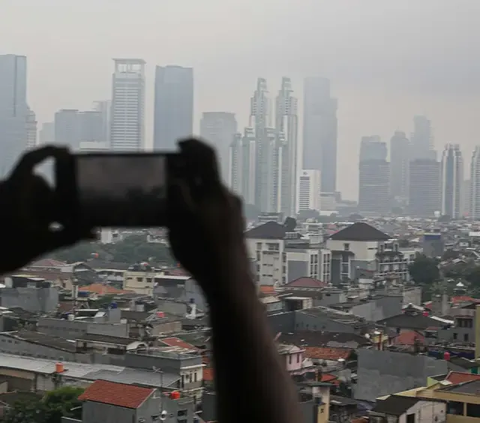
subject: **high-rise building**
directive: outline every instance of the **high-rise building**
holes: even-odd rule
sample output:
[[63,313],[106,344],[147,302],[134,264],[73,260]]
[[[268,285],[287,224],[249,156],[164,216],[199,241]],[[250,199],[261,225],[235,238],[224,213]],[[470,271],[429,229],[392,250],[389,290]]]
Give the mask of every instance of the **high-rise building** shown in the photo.
[[360,162],[370,160],[386,160],[388,152],[386,143],[381,141],[380,137],[377,134],[372,136],[368,136],[362,137],[361,141],[360,152]]
[[271,141],[267,135],[266,129],[270,127],[271,102],[268,93],[266,80],[258,77],[256,89],[251,99],[249,126],[253,128],[256,142],[256,166],[255,175],[256,179],[255,196],[255,205],[263,212],[269,211],[268,189],[269,173],[271,171],[269,164],[271,157],[269,157],[270,145]]
[[235,135],[230,147],[229,174],[229,185],[234,192],[241,196],[246,204],[255,204],[255,199],[256,177],[255,178],[256,164],[256,144],[254,128],[245,128],[243,136],[240,133]]
[[101,116],[102,126],[101,140],[106,142],[110,142],[110,125],[111,103],[108,99],[103,101],[98,101],[94,102],[93,110],[100,113]]
[[309,210],[321,211],[321,172],[318,170],[302,170],[299,176],[297,191],[297,204],[296,208],[298,212]]
[[45,122],[47,123],[43,123],[41,128],[39,132],[39,144],[42,145],[47,144],[51,144],[55,143],[55,122]]
[[26,126],[27,124],[27,147],[28,149],[35,148],[37,145],[37,121],[35,112],[29,108],[28,112]]
[[124,151],[138,151],[144,149],[145,102],[145,61],[141,59],[114,59],[115,65],[115,69],[113,74],[112,93],[112,100],[110,122],[110,145],[113,150]]
[[476,220],[480,220],[480,146],[476,146],[472,156],[471,162],[470,179],[470,205],[469,218]]
[[466,217],[468,218],[471,214],[472,201],[471,194],[471,183],[470,179],[468,179],[463,181],[462,192],[462,202],[461,200],[462,206],[461,215],[462,217]]
[[178,139],[190,137],[193,132],[194,88],[194,84],[193,69],[179,66],[169,66],[163,67],[157,66],[155,77],[154,131],[154,148],[164,150],[176,149]]
[[409,212],[412,216],[423,217],[433,217],[436,212],[440,211],[441,200],[440,191],[440,165],[436,160],[430,159],[415,159],[410,162],[409,169]]
[[461,215],[461,193],[463,182],[463,160],[460,149],[459,144],[447,144],[442,155],[441,170],[441,211],[442,215],[446,215],[452,218],[459,218]]
[[303,131],[303,168],[308,169],[317,169],[321,171],[322,177],[322,192],[336,192],[337,156],[337,100],[331,97],[330,90],[330,82],[328,79],[319,77],[309,77],[304,80],[304,103],[303,112],[304,116]]
[[434,149],[434,145],[433,134],[431,126],[431,122],[426,116],[414,116],[414,130],[411,136],[411,159],[429,159],[436,160],[437,158],[436,152]]
[[298,145],[297,141],[298,133],[298,116],[297,114],[298,102],[297,98],[292,95],[293,92],[290,78],[283,77],[281,88],[277,96],[276,101],[275,127],[277,132],[283,137],[282,151],[283,155],[280,165],[280,171],[284,170],[281,177],[280,193],[278,195],[279,207],[277,211],[282,213],[286,216],[294,216],[296,213],[296,204],[297,198],[296,193],[298,177],[297,170],[297,155]]
[[93,111],[83,111],[78,113],[80,136],[80,142],[88,141],[89,142],[103,142],[107,141],[104,126],[105,122],[104,120],[105,118],[101,111],[91,110]]
[[10,170],[20,155],[27,148],[27,120],[29,111],[27,103],[27,61],[25,56],[9,55],[0,55],[0,153],[0,177],[6,175]]
[[368,159],[360,162],[359,167],[359,198],[358,207],[361,213],[376,214],[384,214],[390,211],[389,180],[390,182],[390,163],[383,159]]
[[409,172],[410,150],[410,143],[404,131],[395,131],[395,132],[390,141],[390,167],[391,171],[390,182],[390,194],[392,198],[402,203],[406,203],[408,199],[408,180]]
[[222,177],[225,182],[229,180],[229,169],[230,147],[237,131],[237,122],[234,113],[222,112],[204,112],[200,124],[200,136],[215,147],[219,160]]
[[67,146],[73,150],[78,150],[81,139],[80,134],[80,128],[79,111],[76,109],[63,109],[55,113],[54,121],[55,127],[55,142],[58,144]]

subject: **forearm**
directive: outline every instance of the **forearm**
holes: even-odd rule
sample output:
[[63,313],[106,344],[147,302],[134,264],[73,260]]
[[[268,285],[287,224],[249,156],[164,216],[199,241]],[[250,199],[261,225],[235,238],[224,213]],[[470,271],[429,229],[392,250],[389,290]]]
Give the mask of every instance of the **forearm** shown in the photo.
[[219,403],[219,413],[220,423],[242,422],[246,421],[268,423],[293,423],[300,422],[300,414],[294,385],[280,360],[265,314],[257,296],[256,290],[248,271],[248,266],[234,266],[235,272],[231,267],[230,276],[223,278],[214,285],[224,287],[210,304],[213,339],[216,384]]

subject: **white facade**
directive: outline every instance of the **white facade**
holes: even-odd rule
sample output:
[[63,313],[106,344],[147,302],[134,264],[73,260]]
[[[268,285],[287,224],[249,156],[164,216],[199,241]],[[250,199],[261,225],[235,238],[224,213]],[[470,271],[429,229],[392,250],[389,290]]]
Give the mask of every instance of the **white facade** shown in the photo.
[[229,179],[228,183],[231,189],[243,198],[245,204],[255,204],[256,173],[256,142],[253,128],[245,128],[244,135],[236,134],[230,146],[229,169]]
[[[297,251],[293,250],[287,251],[286,255],[287,259],[287,269],[289,262],[304,262],[307,266],[307,273],[299,277],[309,277],[317,279],[323,282],[329,283],[331,280],[331,253],[329,249],[310,248]],[[288,280],[287,283],[292,281]]]
[[140,59],[114,59],[115,63],[115,70],[113,76],[111,117],[110,137],[111,149],[119,151],[138,151],[144,149],[144,131],[145,109],[145,62]]
[[472,157],[471,161],[470,182],[470,218],[476,220],[480,220],[480,146],[477,146],[474,151]]
[[286,284],[287,264],[284,240],[274,239],[264,239],[246,238],[248,257],[255,262],[256,284],[261,285],[277,286]]
[[312,210],[321,211],[321,199],[320,195],[321,185],[321,170],[303,170],[300,174],[298,179],[297,194],[297,202],[296,211],[299,212],[307,210]]
[[351,251],[354,255],[354,260],[363,261],[374,261],[376,258],[376,253],[384,251],[385,245],[385,241],[352,241],[336,240],[328,239],[326,243],[327,249],[334,251]]
[[453,218],[459,218],[461,215],[461,210],[462,206],[461,202],[462,198],[461,192],[463,183],[463,160],[460,149],[459,144],[447,144],[442,156],[441,169],[441,211],[442,215],[447,215]]
[[328,215],[332,214],[331,213],[336,211],[336,196],[334,192],[321,192],[320,195],[320,206],[321,214]]
[[55,141],[55,123],[53,122],[47,122],[43,123],[41,128],[39,132],[39,145],[50,144],[54,143]]

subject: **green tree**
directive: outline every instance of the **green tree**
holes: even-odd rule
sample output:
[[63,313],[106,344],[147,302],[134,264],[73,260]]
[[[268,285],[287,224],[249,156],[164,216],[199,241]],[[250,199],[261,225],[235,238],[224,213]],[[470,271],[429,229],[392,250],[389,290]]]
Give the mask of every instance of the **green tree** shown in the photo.
[[442,260],[446,260],[455,259],[459,258],[461,252],[450,249],[447,249],[442,256]]
[[61,423],[62,417],[69,417],[79,419],[81,419],[82,412],[81,407],[82,403],[77,398],[84,392],[83,388],[67,386],[48,392],[45,396],[42,401],[45,412],[45,422],[52,423]]
[[50,255],[52,258],[69,263],[82,262],[92,258],[92,254],[96,253],[99,254],[99,258],[101,258],[101,248],[99,243],[89,242],[82,242],[68,248],[55,251],[54,253]]
[[438,264],[436,260],[428,257],[422,254],[418,254],[413,263],[409,267],[409,272],[412,279],[417,283],[423,285],[430,285],[439,279],[440,274],[439,273]]
[[5,423],[45,423],[44,415],[46,410],[42,402],[40,397],[37,398],[17,400],[12,406],[8,407],[4,414],[3,421]]

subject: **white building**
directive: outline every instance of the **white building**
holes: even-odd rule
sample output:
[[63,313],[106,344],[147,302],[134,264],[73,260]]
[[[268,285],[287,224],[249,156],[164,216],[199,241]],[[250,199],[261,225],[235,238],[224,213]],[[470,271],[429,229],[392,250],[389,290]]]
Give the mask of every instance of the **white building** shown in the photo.
[[114,59],[115,63],[115,70],[113,76],[110,136],[111,146],[112,150],[129,151],[138,151],[144,148],[145,93],[145,61],[141,59]]
[[27,124],[27,148],[35,148],[37,145],[37,122],[35,112],[29,108],[28,112],[26,126]]
[[321,211],[321,199],[320,195],[321,187],[321,170],[303,170],[300,174],[298,179],[297,196],[297,202],[296,211],[299,212],[307,210],[312,210]]
[[329,283],[331,279],[331,252],[327,249],[315,248],[304,248],[300,249],[294,248],[287,249],[286,255],[288,272],[287,277],[287,283],[302,277],[310,277],[324,282]]
[[230,146],[229,169],[229,179],[228,183],[231,189],[243,198],[245,204],[255,204],[256,173],[256,142],[253,128],[245,128],[244,134],[236,134]]
[[40,145],[49,144],[55,143],[55,123],[53,122],[47,122],[43,123],[41,128],[39,132],[39,143]]
[[109,151],[110,147],[109,142],[103,141],[105,142],[89,141],[83,141],[81,142],[80,143],[80,151],[83,152],[105,152]]
[[471,161],[470,186],[470,218],[476,220],[480,220],[480,146],[477,146],[474,151],[472,157]]
[[460,149],[459,144],[447,144],[442,156],[441,169],[441,211],[442,215],[447,215],[453,218],[459,218],[461,215],[461,210],[462,206],[461,202],[462,198],[461,193],[463,182],[463,160]]

